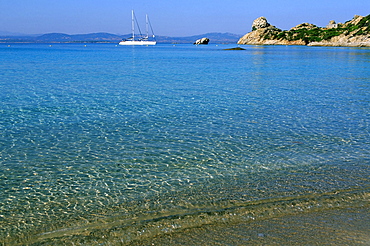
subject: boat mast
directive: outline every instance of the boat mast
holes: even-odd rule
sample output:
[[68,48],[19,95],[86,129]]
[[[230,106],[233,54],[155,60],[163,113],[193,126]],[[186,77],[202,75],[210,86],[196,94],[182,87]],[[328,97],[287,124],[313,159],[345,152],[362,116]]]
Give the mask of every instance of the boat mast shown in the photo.
[[148,16],[146,13],[146,38],[149,38],[149,34],[148,25]]
[[134,10],[132,10],[132,39],[134,42],[134,35],[135,37],[134,30],[135,26],[134,17]]

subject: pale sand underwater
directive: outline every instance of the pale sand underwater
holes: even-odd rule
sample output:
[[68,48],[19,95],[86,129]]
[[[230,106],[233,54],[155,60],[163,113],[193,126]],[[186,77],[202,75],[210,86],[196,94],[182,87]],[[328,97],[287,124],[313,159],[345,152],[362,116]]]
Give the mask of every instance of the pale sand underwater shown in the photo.
[[180,230],[176,230],[172,232],[140,237],[138,240],[128,241],[123,240],[122,235],[116,234],[115,236],[111,233],[109,239],[105,236],[92,235],[92,234],[76,238],[66,235],[37,241],[29,245],[128,245],[132,246],[151,245],[163,246],[172,245],[192,246],[195,245],[201,246],[210,245],[284,245],[288,246],[301,245],[355,245],[370,245],[370,204],[364,206],[341,208],[336,208],[313,212],[304,212],[281,216],[273,217],[266,219],[260,218],[250,222],[233,223],[211,224]]
[[254,221],[249,223],[242,223],[226,225],[212,225],[186,230],[180,233],[168,234],[155,238],[151,238],[144,241],[130,243],[130,245],[201,245],[370,245],[370,205],[364,207],[326,210],[325,211],[305,213]]

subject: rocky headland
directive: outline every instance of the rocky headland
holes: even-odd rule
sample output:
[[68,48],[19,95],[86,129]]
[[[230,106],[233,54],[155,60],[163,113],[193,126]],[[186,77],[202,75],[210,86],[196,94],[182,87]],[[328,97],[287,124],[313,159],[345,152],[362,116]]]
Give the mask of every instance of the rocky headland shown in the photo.
[[326,27],[319,27],[313,24],[305,23],[300,24],[288,30],[282,30],[270,24],[265,17],[260,17],[255,20],[252,25],[252,31],[248,33],[239,39],[238,44],[261,45],[297,45],[320,46],[337,46],[360,47],[370,47],[370,15],[366,16],[361,16],[355,15],[353,19],[344,23],[337,23],[334,21],[330,21]]

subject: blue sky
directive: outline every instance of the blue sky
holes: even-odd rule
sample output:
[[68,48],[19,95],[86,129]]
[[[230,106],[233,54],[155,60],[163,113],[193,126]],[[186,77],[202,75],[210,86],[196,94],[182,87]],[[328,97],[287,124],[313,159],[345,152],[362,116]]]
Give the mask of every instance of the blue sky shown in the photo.
[[131,32],[131,9],[134,9],[141,28],[145,29],[145,14],[149,15],[154,31],[156,35],[179,36],[187,36],[215,32],[228,32],[238,34],[244,34],[250,31],[253,20],[261,16],[265,16],[270,24],[282,29],[288,29],[304,22],[315,24],[319,26],[324,26],[331,20],[342,22],[352,19],[354,15],[370,15],[370,0],[266,0],[262,1],[250,0],[235,0],[231,1],[221,0],[94,0],[0,0],[0,31],[30,34],[39,34],[57,32],[72,34],[78,34],[98,32],[107,32],[117,34],[125,34]]

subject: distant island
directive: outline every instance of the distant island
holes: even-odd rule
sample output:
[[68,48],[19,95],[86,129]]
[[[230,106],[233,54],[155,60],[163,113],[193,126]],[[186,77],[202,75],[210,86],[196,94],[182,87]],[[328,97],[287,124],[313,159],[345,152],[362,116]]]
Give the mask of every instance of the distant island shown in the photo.
[[268,23],[266,17],[260,17],[253,22],[252,27],[252,31],[243,36],[238,42],[238,44],[261,45],[297,45],[320,46],[335,46],[358,47],[370,47],[370,15],[364,16],[355,15],[353,19],[344,23],[337,23],[334,21],[330,21],[328,25],[322,28],[312,24],[306,23],[300,24],[286,31],[277,28]]
[[[37,35],[0,35],[0,43],[116,43],[118,44],[122,39],[129,38],[132,34],[120,35],[104,33],[76,34],[72,35],[61,33],[47,33],[49,34]],[[157,43],[189,43],[193,44],[195,40],[202,39],[200,38],[207,37],[210,41],[210,43],[220,44],[223,43],[235,43],[239,40],[242,35],[240,35],[229,33],[207,33],[198,35],[182,37],[156,36]]]

